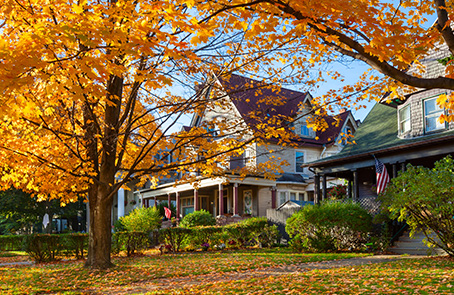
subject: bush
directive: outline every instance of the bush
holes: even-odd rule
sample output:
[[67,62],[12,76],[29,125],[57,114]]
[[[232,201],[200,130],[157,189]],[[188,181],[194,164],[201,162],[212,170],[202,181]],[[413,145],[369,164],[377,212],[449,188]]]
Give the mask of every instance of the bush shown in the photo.
[[30,257],[30,258],[36,262],[46,262],[53,261],[57,260],[60,253],[64,246],[61,239],[58,235],[44,234],[32,234],[24,237],[23,243],[23,248],[27,253]]
[[154,207],[147,208],[143,207],[141,208],[137,208],[132,211],[126,216],[120,218],[120,224],[122,224],[127,231],[133,232],[137,232],[141,231],[147,233],[151,232],[151,231],[159,229],[161,222],[162,217],[159,215],[159,211]]
[[260,245],[260,247],[270,247],[279,243],[279,238],[280,236],[279,231],[276,225],[266,225],[260,233],[257,238],[258,241]]
[[73,233],[69,234],[59,235],[63,240],[63,245],[67,257],[68,256],[73,256],[77,258],[75,259],[80,259],[84,258],[84,251],[87,249],[88,245],[88,234],[82,233]]
[[391,218],[398,218],[399,221],[406,221],[410,228],[410,236],[421,231],[425,234],[427,242],[429,246],[436,246],[446,251],[450,256],[454,256],[454,189],[454,160],[449,156],[435,163],[435,167],[431,169],[423,167],[415,167],[408,165],[407,170],[391,181],[384,194],[380,196],[382,202],[383,210],[389,212]]
[[268,225],[266,217],[255,217],[253,218],[246,219],[238,223],[229,224],[224,227],[225,231],[228,233],[230,240],[228,241],[233,241],[240,246],[250,245],[256,242],[258,237],[265,227]]
[[185,227],[204,226],[212,226],[216,225],[216,221],[214,217],[207,211],[202,209],[202,210],[195,211],[185,216],[182,220],[180,224],[181,227]]
[[192,247],[197,248],[201,246],[202,244],[206,243],[214,246],[223,243],[222,239],[220,234],[223,232],[223,228],[218,226],[196,226],[191,228],[191,232],[187,239],[188,242]]
[[171,228],[160,229],[159,232],[159,241],[167,246],[168,245],[170,246],[170,250],[174,252],[178,252],[183,244],[183,243],[188,237],[191,233],[193,231],[189,228],[179,227],[173,227]]
[[24,237],[23,235],[0,235],[0,251],[17,251],[22,250],[22,246]]
[[320,252],[323,251],[363,249],[367,234],[371,230],[372,222],[372,218],[365,209],[361,208],[359,204],[348,202],[330,201],[324,202],[320,205],[309,205],[305,206],[298,212],[293,215],[287,220],[286,231],[291,238],[297,238],[295,242],[289,243],[295,251],[307,250]]
[[123,232],[118,232],[114,233],[113,238],[113,246],[112,248],[114,253],[118,253],[123,250],[126,251],[127,257],[131,256],[136,253],[140,253],[140,252],[148,247],[149,242],[149,238],[148,234],[142,231],[134,232],[136,231],[127,231]]

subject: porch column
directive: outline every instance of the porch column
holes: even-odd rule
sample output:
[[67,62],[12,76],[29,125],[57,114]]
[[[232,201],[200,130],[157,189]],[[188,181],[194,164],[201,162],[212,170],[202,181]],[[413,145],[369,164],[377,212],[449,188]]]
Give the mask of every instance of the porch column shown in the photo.
[[272,209],[276,209],[276,187],[272,187],[271,190],[271,207]]
[[402,164],[401,162],[401,171],[404,172],[406,171],[406,165],[404,161]]
[[117,212],[118,218],[123,217],[125,214],[125,207],[124,203],[125,199],[125,193],[124,189],[120,188],[117,193]]
[[326,176],[324,173],[322,176],[322,187],[323,195],[322,199],[324,200],[327,199],[327,185]]
[[200,208],[199,203],[198,190],[196,189],[194,189],[194,211],[198,211]]
[[155,195],[154,200],[154,207],[157,208],[157,198]]
[[398,173],[397,172],[397,163],[393,163],[395,164],[392,164],[392,178],[396,178]]
[[170,210],[171,206],[171,193],[168,193],[167,195],[167,199],[168,203],[167,206]]
[[320,177],[317,173],[314,177],[314,203],[317,204],[320,202],[320,196],[321,198],[320,191]]
[[353,199],[354,201],[358,201],[359,199],[359,185],[358,172],[359,171],[355,170],[353,172]]
[[176,192],[176,215],[177,219],[181,218],[180,209],[180,193],[178,192]]
[[233,186],[233,199],[234,197],[233,204],[234,209],[233,211],[234,215],[232,216],[239,216],[238,199],[238,183],[234,183]]
[[348,198],[351,199],[352,199],[353,195],[352,197],[353,193],[352,195],[352,180],[350,179],[348,179],[348,186],[347,188],[348,192],[347,190]]
[[222,216],[224,212],[223,203],[223,185],[221,184],[219,184],[219,204],[218,208],[219,212],[219,216]]

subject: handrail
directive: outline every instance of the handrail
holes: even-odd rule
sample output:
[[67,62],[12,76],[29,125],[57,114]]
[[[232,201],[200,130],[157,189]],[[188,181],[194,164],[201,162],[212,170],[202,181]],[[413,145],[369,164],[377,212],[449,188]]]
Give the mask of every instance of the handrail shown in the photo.
[[393,243],[402,231],[408,227],[408,225],[406,222],[403,227],[391,238],[390,243]]

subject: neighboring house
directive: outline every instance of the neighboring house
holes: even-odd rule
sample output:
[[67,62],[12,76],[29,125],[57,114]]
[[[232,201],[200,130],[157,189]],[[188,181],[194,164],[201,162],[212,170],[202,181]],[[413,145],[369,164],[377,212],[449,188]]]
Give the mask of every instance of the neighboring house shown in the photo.
[[[357,200],[372,199],[376,198],[376,186],[375,157],[384,163],[391,178],[397,176],[398,170],[404,170],[407,164],[418,166],[433,167],[434,162],[454,153],[454,123],[440,123],[439,116],[447,111],[441,108],[436,104],[436,99],[448,91],[441,89],[434,89],[428,90],[420,89],[413,92],[404,94],[404,99],[396,99],[387,102],[387,97],[383,99],[381,103],[377,103],[355,133],[355,145],[348,145],[341,152],[334,156],[309,163],[305,165],[316,172],[316,178],[336,177],[348,179],[350,196]],[[425,77],[435,77],[444,75],[444,66],[437,61],[450,54],[442,48],[438,50],[434,50],[420,62],[426,66]],[[325,195],[322,184],[318,193],[322,199]]]
[[[235,174],[216,178],[199,178],[197,189],[191,184],[161,183],[155,188],[140,189],[125,198],[123,190],[119,192],[118,215],[120,216],[129,210],[130,204],[127,200],[133,199],[142,202],[144,206],[151,206],[156,201],[170,201],[175,203],[177,210],[176,214],[181,218],[195,210],[204,209],[216,216],[224,215],[239,216],[265,216],[268,208],[276,208],[289,200],[304,201],[314,201],[313,172],[301,166],[307,162],[312,161],[338,153],[345,143],[342,139],[342,133],[354,133],[358,125],[350,111],[344,111],[335,116],[326,116],[327,130],[323,132],[315,132],[307,126],[306,119],[311,107],[311,94],[280,88],[281,89],[261,88],[260,82],[237,75],[233,75],[227,80],[214,77],[209,86],[203,87],[199,99],[205,99],[210,96],[210,91],[216,91],[216,97],[223,96],[222,107],[207,107],[203,115],[195,115],[192,120],[190,126],[183,127],[187,130],[194,127],[204,126],[204,122],[214,120],[220,116],[251,131],[258,127],[257,118],[276,117],[289,117],[293,120],[290,124],[297,136],[292,141],[294,147],[280,145],[278,139],[270,139],[266,148],[255,143],[249,144],[241,156],[230,159],[227,170],[247,166],[252,168],[271,160],[273,156],[287,161],[289,165],[282,167],[283,171],[274,181],[258,175],[242,178]],[[270,104],[265,101],[280,101],[280,105]],[[123,204],[129,206],[124,209]]]

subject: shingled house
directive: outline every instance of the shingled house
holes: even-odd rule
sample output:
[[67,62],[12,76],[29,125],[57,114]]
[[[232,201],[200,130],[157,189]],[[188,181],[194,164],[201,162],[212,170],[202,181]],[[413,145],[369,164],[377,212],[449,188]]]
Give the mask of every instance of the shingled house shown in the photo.
[[[316,172],[316,178],[322,180],[318,194],[322,199],[326,192],[323,188],[323,180],[327,177],[337,177],[347,179],[350,187],[350,196],[358,200],[368,199],[372,200],[377,197],[376,190],[375,157],[384,163],[390,176],[395,178],[399,170],[404,170],[407,164],[418,166],[433,167],[434,162],[454,153],[454,123],[440,123],[439,116],[447,111],[437,105],[436,101],[439,96],[448,92],[443,89],[419,89],[412,92],[404,93],[403,98],[391,100],[385,97],[375,105],[356,132],[355,137],[356,145],[348,145],[339,153],[333,156],[312,162],[306,165]],[[443,76],[445,67],[438,60],[450,54],[446,49],[442,47],[431,50],[428,56],[420,62],[426,66],[426,71],[420,75],[426,77],[432,77]],[[416,71],[413,67],[410,71]]]
[[[256,165],[270,160],[272,156],[286,160],[289,165],[282,167],[283,171],[274,181],[257,175],[242,179],[236,175],[232,175],[214,178],[200,178],[197,189],[191,184],[160,183],[156,188],[143,188],[133,193],[129,197],[143,202],[144,206],[151,206],[156,202],[161,200],[175,202],[177,210],[177,216],[182,217],[196,210],[204,209],[216,216],[224,215],[231,216],[265,216],[267,209],[277,207],[289,200],[314,201],[314,193],[313,172],[301,166],[307,162],[336,154],[343,148],[341,133],[353,133],[358,125],[350,111],[345,111],[335,116],[325,116],[329,127],[325,132],[315,132],[307,126],[305,114],[311,109],[311,96],[308,92],[304,93],[283,88],[275,89],[267,87],[257,91],[257,86],[260,82],[237,75],[231,75],[228,79],[213,77],[210,86],[204,88],[200,95],[201,99],[208,96],[210,91],[220,91],[226,98],[228,113],[224,107],[222,115],[229,116],[232,121],[241,121],[251,130],[257,127],[257,114],[264,116],[284,116],[294,118],[291,124],[297,136],[293,141],[296,146],[282,146],[277,139],[270,139],[267,149],[255,143],[248,145],[241,157],[231,158],[230,165],[225,169],[232,169],[248,165]],[[187,129],[201,125],[204,121],[211,120],[220,115],[218,110],[207,110],[201,115],[194,115],[189,126],[183,127]],[[278,105],[262,102],[270,99],[286,102]],[[124,212],[120,201],[118,209],[119,214]],[[271,154],[268,149],[274,150]]]

